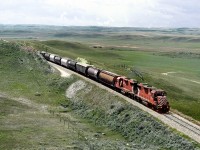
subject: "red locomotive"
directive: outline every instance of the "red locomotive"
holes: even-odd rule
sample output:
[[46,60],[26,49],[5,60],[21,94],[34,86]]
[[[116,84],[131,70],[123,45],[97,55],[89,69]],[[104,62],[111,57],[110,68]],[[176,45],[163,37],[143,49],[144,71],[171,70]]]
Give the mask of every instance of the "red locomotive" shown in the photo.
[[160,89],[156,89],[155,87],[150,86],[147,84],[140,83],[139,85],[138,83],[138,93],[137,95],[140,100],[146,105],[153,108],[153,109],[158,110],[162,112],[168,112],[169,110],[169,104],[166,98],[166,92]]
[[136,80],[130,79],[125,77],[119,76],[116,80],[115,85],[116,89],[122,93],[140,102],[149,107],[164,113],[169,111],[170,107],[169,108],[169,104],[166,98],[166,92],[162,90],[156,88],[143,83],[138,84]]

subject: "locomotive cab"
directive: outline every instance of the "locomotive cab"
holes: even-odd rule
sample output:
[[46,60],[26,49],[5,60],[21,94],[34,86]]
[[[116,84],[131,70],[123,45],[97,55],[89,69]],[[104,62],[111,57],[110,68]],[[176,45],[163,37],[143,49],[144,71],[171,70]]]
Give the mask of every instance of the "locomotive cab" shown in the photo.
[[152,97],[157,98],[155,97],[159,97],[162,96],[160,97],[166,96],[166,92],[162,90],[153,90],[151,91]]
[[154,87],[144,83],[140,83],[139,85],[138,83],[138,96],[143,104],[149,107],[151,107],[160,112],[164,113],[169,111],[169,104],[166,97],[166,92],[160,89],[158,89]]

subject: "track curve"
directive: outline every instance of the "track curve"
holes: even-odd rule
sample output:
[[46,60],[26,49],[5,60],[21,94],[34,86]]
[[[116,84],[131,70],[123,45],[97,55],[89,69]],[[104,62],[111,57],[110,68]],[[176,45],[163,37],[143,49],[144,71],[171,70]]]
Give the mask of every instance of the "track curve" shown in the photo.
[[48,62],[51,66],[55,68],[62,73],[63,71],[69,74],[74,74],[93,84],[97,85],[97,86],[110,92],[120,97],[121,97],[128,102],[138,107],[144,111],[148,112],[148,113],[157,118],[165,124],[177,130],[178,131],[183,133],[199,143],[200,143],[200,126],[197,125],[176,114],[171,112],[170,112],[167,114],[160,114],[152,110],[133,100],[103,85],[94,81],[73,71],[55,64],[50,62]]

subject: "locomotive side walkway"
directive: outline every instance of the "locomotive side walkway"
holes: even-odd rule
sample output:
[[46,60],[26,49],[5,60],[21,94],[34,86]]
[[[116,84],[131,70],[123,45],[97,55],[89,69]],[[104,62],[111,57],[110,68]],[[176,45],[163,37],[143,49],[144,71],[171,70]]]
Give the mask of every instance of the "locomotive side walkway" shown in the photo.
[[157,118],[165,124],[183,133],[199,143],[200,143],[200,126],[197,125],[189,121],[178,115],[171,112],[168,114],[160,114],[150,109],[135,101],[105,86],[101,84],[83,76],[75,72],[68,69],[55,64],[50,62],[48,62],[51,66],[57,69],[61,74],[61,76],[64,76],[64,74],[68,74],[70,77],[70,74],[74,74],[93,84],[97,85],[97,86],[110,92],[120,97],[121,97],[130,103],[138,107],[144,111],[148,112],[148,113]]

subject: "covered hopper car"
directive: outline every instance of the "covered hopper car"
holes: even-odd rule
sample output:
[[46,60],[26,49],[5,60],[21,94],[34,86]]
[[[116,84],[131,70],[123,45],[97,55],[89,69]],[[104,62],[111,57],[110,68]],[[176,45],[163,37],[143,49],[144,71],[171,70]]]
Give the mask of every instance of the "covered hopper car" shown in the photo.
[[50,59],[50,54],[49,53],[45,53],[44,56],[45,59],[49,61]]
[[55,60],[54,60],[56,55],[54,54],[50,54],[50,60],[51,62],[55,62]]
[[87,72],[87,76],[89,76],[89,77],[94,79],[98,79],[98,77],[100,70],[97,68],[95,68],[91,66],[89,66]]
[[54,59],[56,64],[61,65],[61,57],[59,56],[55,56],[55,58]]
[[68,68],[73,70],[76,71],[76,63],[78,62],[70,59],[68,62],[67,60],[67,64]]

